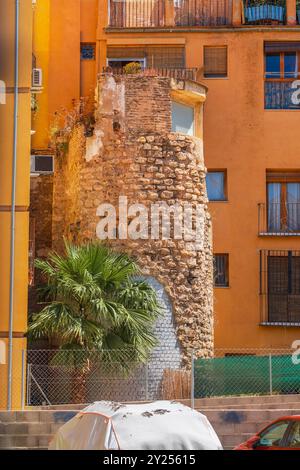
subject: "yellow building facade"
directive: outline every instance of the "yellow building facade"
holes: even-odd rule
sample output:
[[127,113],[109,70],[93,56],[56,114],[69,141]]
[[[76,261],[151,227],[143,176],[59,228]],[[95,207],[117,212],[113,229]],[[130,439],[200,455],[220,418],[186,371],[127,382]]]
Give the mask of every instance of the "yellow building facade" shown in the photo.
[[[0,79],[5,83],[5,103],[0,105],[0,128],[1,132],[0,145],[0,232],[1,241],[0,246],[0,271],[2,280],[0,290],[0,340],[1,344],[0,379],[0,408],[21,407],[22,367],[22,351],[26,346],[25,333],[27,329],[28,254],[29,204],[31,117],[31,82],[32,60],[32,0],[24,0],[20,2],[18,11],[15,0],[1,0],[0,5]],[[16,64],[18,64],[19,71],[16,75]],[[19,38],[17,42],[16,30],[18,30]],[[17,56],[16,41],[19,47]],[[16,20],[19,16],[19,28]]]
[[256,10],[255,16],[251,1],[229,0],[218,2],[158,0],[125,0],[121,3],[110,0],[44,0],[36,3],[35,11],[34,34],[34,55],[44,74],[44,92],[38,97],[39,105],[33,124],[36,134],[33,140],[34,150],[47,149],[54,113],[61,107],[71,108],[73,102],[93,93],[97,75],[106,67],[119,68],[131,61],[138,61],[143,67],[157,69],[166,68],[171,73],[196,73],[196,78],[208,87],[209,91],[204,113],[205,160],[210,180],[210,210],[213,218],[214,250],[216,257],[215,314],[215,348],[233,351],[248,348],[287,348],[300,337],[300,291],[298,270],[300,230],[298,210],[300,177],[299,104],[292,101],[292,83],[299,78],[300,27],[297,20],[300,16],[300,8],[295,0],[273,2],[274,10]]

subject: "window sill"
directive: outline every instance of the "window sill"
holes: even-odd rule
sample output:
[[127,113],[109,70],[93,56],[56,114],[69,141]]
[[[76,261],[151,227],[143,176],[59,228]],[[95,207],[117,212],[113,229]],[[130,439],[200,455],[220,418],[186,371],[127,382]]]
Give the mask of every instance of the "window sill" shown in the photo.
[[300,236],[300,232],[264,232],[260,232],[258,235],[258,236],[263,237],[298,237]]
[[264,108],[265,111],[272,112],[299,112],[300,110],[300,108],[294,109],[290,109],[286,108],[278,109]]
[[229,203],[229,200],[209,200],[208,203]]
[[203,77],[202,80],[229,80],[229,79],[228,75],[227,77]]
[[300,327],[300,322],[293,322],[295,323],[289,322],[262,322],[258,325],[262,326],[275,327]]
[[230,286],[214,286],[214,289],[230,289]]

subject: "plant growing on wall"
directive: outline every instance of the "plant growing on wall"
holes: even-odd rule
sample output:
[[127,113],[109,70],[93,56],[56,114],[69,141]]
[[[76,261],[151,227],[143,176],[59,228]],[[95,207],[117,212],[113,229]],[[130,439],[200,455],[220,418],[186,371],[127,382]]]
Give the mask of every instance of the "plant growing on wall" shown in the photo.
[[33,114],[36,114],[37,113],[39,109],[37,97],[35,94],[31,94],[31,110]]
[[49,338],[59,344],[60,350],[54,357],[51,364],[72,366],[73,374],[72,390],[74,403],[84,403],[86,396],[86,384],[92,361],[98,351],[102,361],[127,371],[135,364],[145,362],[156,342],[153,332],[153,326],[160,312],[160,308],[156,293],[147,283],[136,279],[139,269],[135,261],[125,254],[116,253],[99,243],[91,243],[78,247],[65,241],[65,252],[63,256],[51,252],[47,261],[37,260],[36,265],[46,280],[46,284],[41,290],[44,298],[47,302],[41,312],[33,316],[28,332],[30,339]]
[[129,75],[132,74],[137,74],[141,72],[142,68],[140,63],[138,62],[131,62],[129,63],[123,67],[123,69],[124,73]]
[[62,108],[55,112],[50,128],[49,136],[52,148],[55,150],[57,157],[64,157],[68,152],[70,139],[74,128],[78,125],[84,126],[85,136],[88,137],[93,135],[95,122],[94,113],[94,97],[90,96],[91,97],[81,98],[77,101],[73,100],[73,107],[70,109]]

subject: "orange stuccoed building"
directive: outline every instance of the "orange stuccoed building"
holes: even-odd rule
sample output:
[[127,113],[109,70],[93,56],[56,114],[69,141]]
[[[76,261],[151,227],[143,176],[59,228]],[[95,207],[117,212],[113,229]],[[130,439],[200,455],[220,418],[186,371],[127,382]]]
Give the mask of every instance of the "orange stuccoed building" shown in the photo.
[[[215,347],[234,352],[249,348],[284,348],[300,337],[300,143],[299,135],[300,113],[300,4],[295,0],[261,1],[239,0],[43,0],[34,6],[34,49],[35,69],[42,69],[43,87],[36,96],[37,107],[33,119],[33,153],[47,155],[54,114],[62,107],[69,108],[82,97],[93,96],[98,74],[106,69],[121,70],[127,63],[138,62],[142,69],[163,70],[165,74],[199,81],[209,89],[204,109],[204,139],[208,194],[213,222],[215,266]],[[192,132],[198,125],[184,127],[185,120],[179,113],[197,118],[192,106],[174,106],[173,119],[182,125],[181,131]]]

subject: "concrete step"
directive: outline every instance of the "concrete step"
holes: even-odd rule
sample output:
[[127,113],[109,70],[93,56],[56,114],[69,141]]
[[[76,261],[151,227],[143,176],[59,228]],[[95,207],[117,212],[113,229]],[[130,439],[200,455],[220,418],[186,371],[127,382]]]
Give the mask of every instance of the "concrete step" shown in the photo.
[[269,422],[260,422],[254,423],[244,422],[236,424],[234,423],[221,422],[217,423],[210,421],[219,437],[220,436],[236,434],[250,433],[253,435],[262,430],[265,426],[269,424]]
[[[43,449],[47,448],[50,440],[62,425],[76,415],[79,410],[69,408],[64,410],[60,407],[59,409],[51,409],[8,412],[0,412],[0,449]],[[268,408],[264,408],[258,403],[242,407],[242,405],[234,406],[230,405],[226,408],[218,407],[214,403],[212,407],[198,409],[205,414],[211,423],[219,437],[225,449],[231,449],[252,436],[276,419],[288,415],[300,415],[300,405],[297,410],[295,401],[291,407],[288,402],[278,403],[278,401],[272,404],[278,408],[271,408],[271,403]]]
[[[226,406],[227,411],[228,410],[233,409],[250,409],[248,410],[255,409],[279,409],[283,407],[289,409],[293,409],[300,410],[300,402],[297,402],[293,403],[289,402],[287,403],[275,403],[265,404],[258,403],[254,404],[231,405]],[[206,405],[208,406],[197,407],[198,409],[203,411],[203,412],[208,409],[213,409],[217,410],[224,409],[224,405],[209,405],[211,406]]]
[[300,410],[290,409],[277,409],[273,410],[255,409],[248,410],[250,409],[226,410],[227,409],[221,410],[210,410],[206,409],[204,413],[211,422],[216,424],[219,423],[232,423],[236,424],[245,423],[268,423],[273,421],[281,417],[289,415],[300,415]]
[[222,436],[218,436],[224,448],[228,449],[232,449],[236,446],[246,441],[251,438],[253,434],[246,433],[243,433],[239,434],[235,434]]
[[47,448],[51,439],[52,439],[52,435],[33,435],[29,436],[25,434],[26,435],[18,435],[0,434],[0,449],[17,448]]
[[40,423],[29,422],[25,423],[19,422],[13,423],[0,423],[0,434],[13,435],[47,435],[56,433],[63,423],[40,422]]
[[26,447],[7,447],[9,448],[2,449],[0,450],[15,451],[35,451],[48,450],[48,447],[34,447],[30,448]]
[[291,402],[295,403],[298,402],[300,406],[300,394],[292,394],[290,395],[252,396],[221,397],[201,398],[195,400],[195,404],[197,408],[203,406],[220,406],[224,405],[224,408],[226,408],[230,405],[242,405],[257,404],[259,403],[267,406],[272,403],[287,403]]
[[42,423],[40,422],[64,423],[66,422],[76,415],[79,412],[76,410],[72,411],[68,410],[58,410],[60,411],[52,410],[45,410],[43,411],[25,411],[5,412],[7,411],[0,412],[0,423],[11,423],[15,422],[28,423]]

